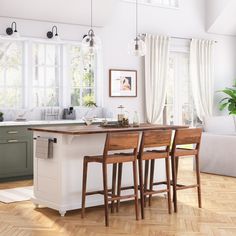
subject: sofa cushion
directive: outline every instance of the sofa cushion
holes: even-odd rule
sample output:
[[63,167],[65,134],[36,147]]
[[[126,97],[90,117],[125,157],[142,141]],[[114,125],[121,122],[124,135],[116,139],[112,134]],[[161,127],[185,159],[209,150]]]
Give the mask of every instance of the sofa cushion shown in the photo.
[[236,127],[235,123],[236,121],[233,116],[215,116],[213,117],[204,117],[203,123],[204,127],[204,131],[206,132],[222,134],[228,134],[236,132]]

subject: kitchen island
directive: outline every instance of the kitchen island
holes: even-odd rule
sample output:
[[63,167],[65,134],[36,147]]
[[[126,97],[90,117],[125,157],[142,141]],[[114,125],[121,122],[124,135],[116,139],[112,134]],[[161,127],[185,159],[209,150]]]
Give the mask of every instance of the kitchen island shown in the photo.
[[[83,157],[86,155],[95,155],[102,154],[105,142],[106,134],[109,132],[129,132],[136,131],[140,132],[147,130],[157,130],[170,129],[174,130],[180,128],[188,128],[184,126],[154,125],[146,124],[142,124],[138,127],[116,128],[105,128],[98,125],[84,126],[85,125],[53,127],[35,127],[28,129],[34,132],[34,138],[43,137],[52,139],[56,142],[53,145],[53,158],[49,159],[39,159],[34,155],[34,195],[32,199],[37,208],[40,205],[58,210],[62,217],[68,211],[81,208],[82,173],[83,167]],[[89,171],[87,184],[87,188],[89,191],[100,190],[102,189],[102,173],[101,166],[95,164],[89,166]],[[127,164],[123,167],[122,187],[132,185],[131,169],[131,165]],[[98,195],[88,196],[86,206],[94,206],[103,204],[103,197]],[[155,177],[159,179],[160,181],[165,179],[164,170],[164,164],[161,172],[155,173]],[[108,185],[111,186],[111,169],[108,169]],[[163,165],[162,161],[158,161],[155,165]],[[159,166],[158,170],[162,169]]]

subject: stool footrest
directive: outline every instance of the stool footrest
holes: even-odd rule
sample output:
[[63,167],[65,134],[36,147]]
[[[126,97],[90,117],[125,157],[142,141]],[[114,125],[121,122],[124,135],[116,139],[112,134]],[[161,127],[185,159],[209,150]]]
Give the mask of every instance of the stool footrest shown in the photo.
[[[104,193],[104,191],[103,190],[100,190],[96,191],[86,192],[86,195],[94,195],[99,194],[103,195]],[[108,189],[108,193],[112,191],[112,189]]]
[[176,186],[176,190],[181,190],[193,188],[199,187],[199,185],[198,184],[192,185],[186,185],[188,186],[184,185],[178,184]]
[[154,186],[161,185],[166,185],[168,183],[166,181],[163,181],[159,182],[153,183]]
[[137,196],[134,194],[132,195],[117,196],[117,195],[113,197],[107,199],[110,201],[120,200],[125,199],[129,199],[134,198]]
[[162,190],[146,190],[146,192],[144,192],[144,195],[150,195],[162,193],[166,192],[170,192],[169,191],[168,189],[164,189]]

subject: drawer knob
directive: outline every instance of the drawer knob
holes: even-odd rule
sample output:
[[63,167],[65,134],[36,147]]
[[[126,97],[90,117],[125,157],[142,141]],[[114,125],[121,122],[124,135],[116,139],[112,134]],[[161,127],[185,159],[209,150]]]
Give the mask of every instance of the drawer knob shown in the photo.
[[8,134],[17,134],[19,132],[17,131],[8,131]]

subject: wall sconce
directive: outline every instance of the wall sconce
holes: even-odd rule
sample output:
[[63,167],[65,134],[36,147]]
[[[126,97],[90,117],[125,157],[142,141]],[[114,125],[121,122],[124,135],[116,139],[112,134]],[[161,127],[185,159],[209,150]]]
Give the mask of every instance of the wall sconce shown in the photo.
[[[52,30],[47,32],[47,38],[50,39],[55,38],[56,40],[60,40],[58,33],[57,25],[56,27],[55,24],[52,28]],[[55,30],[55,36],[54,33],[54,28]]]
[[17,30],[17,26],[16,22],[12,22],[11,27],[8,27],[6,30],[6,34],[10,36],[13,35],[15,37],[19,37],[20,36]]

